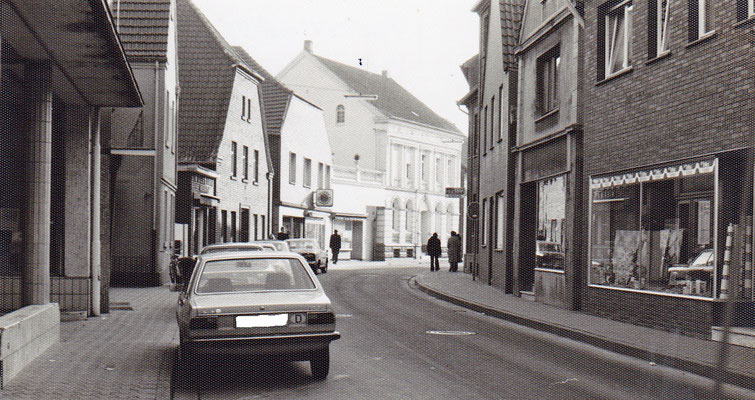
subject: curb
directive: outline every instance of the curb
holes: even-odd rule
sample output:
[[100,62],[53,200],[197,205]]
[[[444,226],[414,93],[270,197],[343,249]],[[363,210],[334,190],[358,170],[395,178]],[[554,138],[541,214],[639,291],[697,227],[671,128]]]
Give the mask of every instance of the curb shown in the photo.
[[448,294],[423,284],[415,276],[411,279],[416,283],[416,287],[429,295],[459,306],[500,319],[581,342],[616,353],[652,362],[698,375],[751,390],[755,390],[755,380],[752,376],[728,370],[719,370],[716,366],[664,354],[627,344],[613,341],[608,338],[591,334],[587,332],[546,322],[533,319],[498,309]]

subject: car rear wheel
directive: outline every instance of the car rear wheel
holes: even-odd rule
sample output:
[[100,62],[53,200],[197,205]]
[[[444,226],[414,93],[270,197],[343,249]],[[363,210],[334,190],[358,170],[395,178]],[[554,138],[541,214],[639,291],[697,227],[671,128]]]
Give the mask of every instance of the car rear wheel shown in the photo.
[[314,353],[310,361],[310,366],[312,375],[315,379],[320,380],[325,380],[329,372],[330,359],[329,354],[329,348],[324,349]]
[[319,273],[321,270],[320,266],[320,262],[318,261],[314,268],[313,267],[313,272],[314,270],[315,274],[319,274]]
[[328,264],[328,260],[326,258],[324,267],[321,267],[320,270],[322,273],[327,273]]

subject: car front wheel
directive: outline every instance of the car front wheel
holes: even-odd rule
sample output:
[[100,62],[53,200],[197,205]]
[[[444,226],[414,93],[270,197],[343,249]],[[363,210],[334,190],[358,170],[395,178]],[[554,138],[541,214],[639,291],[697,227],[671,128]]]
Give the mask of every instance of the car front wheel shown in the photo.
[[310,361],[311,372],[313,377],[318,380],[325,380],[329,372],[330,359],[329,356],[329,350],[327,347],[326,349],[315,352],[312,357]]

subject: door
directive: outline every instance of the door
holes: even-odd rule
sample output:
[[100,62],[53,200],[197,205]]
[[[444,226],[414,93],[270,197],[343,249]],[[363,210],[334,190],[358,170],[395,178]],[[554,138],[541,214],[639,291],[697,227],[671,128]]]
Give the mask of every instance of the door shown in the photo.
[[354,221],[352,224],[352,246],[351,259],[357,259],[362,260],[363,258],[362,250],[363,242],[363,233],[362,231],[363,227],[363,223],[360,221]]

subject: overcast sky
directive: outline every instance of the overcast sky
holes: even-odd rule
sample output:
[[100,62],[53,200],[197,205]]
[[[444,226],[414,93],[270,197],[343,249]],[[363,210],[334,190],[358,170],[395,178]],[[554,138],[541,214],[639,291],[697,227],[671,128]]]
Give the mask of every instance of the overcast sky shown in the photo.
[[478,52],[478,17],[471,10],[479,0],[193,0],[230,44],[242,46],[268,71],[275,75],[302,50],[304,40],[312,40],[314,53],[333,60],[358,67],[358,59],[362,59],[367,70],[376,74],[388,69],[390,76],[441,116],[452,122],[463,132],[467,133],[467,116],[457,108],[456,103],[469,89],[458,66]]

